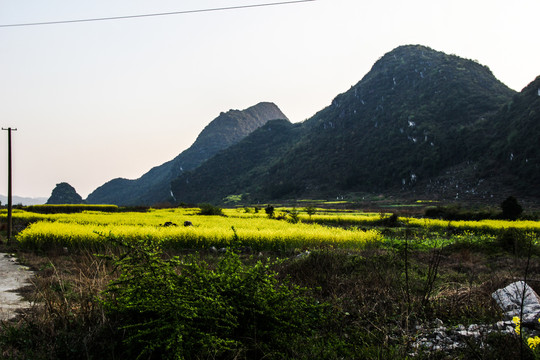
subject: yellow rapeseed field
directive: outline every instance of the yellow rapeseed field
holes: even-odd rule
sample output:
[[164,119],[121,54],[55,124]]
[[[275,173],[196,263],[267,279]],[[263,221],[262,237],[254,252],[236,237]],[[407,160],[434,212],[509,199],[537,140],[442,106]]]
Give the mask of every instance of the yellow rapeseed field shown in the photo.
[[[270,219],[263,214],[248,214],[234,210],[226,211],[227,216],[205,216],[197,215],[198,209],[165,209],[146,212],[106,213],[92,211],[75,214],[59,214],[38,216],[40,220],[33,223],[17,235],[17,239],[21,244],[35,247],[55,245],[64,246],[80,246],[102,244],[111,235],[127,240],[134,239],[150,238],[161,242],[167,246],[178,248],[195,248],[241,246],[248,246],[258,249],[289,249],[327,246],[352,248],[364,246],[366,243],[381,240],[381,235],[375,230],[364,231],[356,229],[332,228],[316,224],[299,223],[295,224],[282,220]],[[19,212],[15,216],[33,218],[38,218],[33,215]],[[185,221],[191,222],[192,226],[184,226]],[[167,223],[172,223],[172,226],[163,226]]]
[[405,221],[408,225],[422,227],[437,230],[453,227],[462,230],[469,230],[475,232],[481,232],[494,233],[506,229],[517,229],[527,231],[536,232],[540,231],[540,221],[532,221],[522,220],[518,221],[500,220],[461,221],[453,221],[433,219],[405,218],[400,218],[400,221]]
[[[291,219],[289,212],[297,212],[299,222],[295,224],[285,220],[269,219],[263,208],[256,212],[254,208],[224,209],[225,216],[200,216],[198,208],[177,208],[175,209],[151,209],[146,212],[110,212],[88,211],[70,214],[38,214],[16,209],[13,214],[15,219],[30,225],[18,234],[16,238],[21,244],[36,247],[44,247],[52,245],[65,246],[77,246],[100,245],[107,241],[107,236],[112,235],[126,240],[148,238],[161,242],[165,245],[176,248],[197,248],[241,246],[249,246],[255,249],[273,249],[277,250],[322,247],[350,248],[363,247],[367,243],[382,241],[384,237],[376,230],[361,231],[359,227],[367,227],[380,224],[381,220],[389,214],[335,211],[318,209],[316,214],[310,216],[300,209],[282,208],[275,208],[276,217]],[[502,230],[513,228],[536,234],[540,231],[540,221],[513,221],[493,220],[471,221],[449,221],[423,218],[399,217],[397,226],[421,227],[434,232],[445,231],[449,228],[454,228],[473,236],[488,234],[493,235],[497,234]],[[189,221],[193,226],[184,226],[184,221]],[[173,226],[163,226],[169,222]],[[0,212],[0,216],[4,217],[5,213]]]

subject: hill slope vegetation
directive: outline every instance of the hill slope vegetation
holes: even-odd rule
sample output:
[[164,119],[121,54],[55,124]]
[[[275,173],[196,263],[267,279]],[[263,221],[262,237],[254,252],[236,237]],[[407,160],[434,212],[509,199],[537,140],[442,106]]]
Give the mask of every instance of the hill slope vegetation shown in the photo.
[[261,137],[255,142],[250,139],[252,135],[220,154],[219,164],[208,161],[192,172],[184,173],[172,184],[173,193],[178,200],[221,202],[227,194],[249,194],[252,200],[323,196],[332,197],[343,193],[366,192],[381,192],[390,190],[411,191],[419,181],[426,181],[441,174],[446,169],[468,163],[484,161],[486,154],[491,154],[494,138],[503,136],[505,130],[496,123],[506,121],[500,111],[508,102],[522,97],[496,79],[488,68],[474,61],[442,53],[423,46],[410,45],[399,47],[383,56],[363,79],[346,92],[337,96],[329,106],[301,124],[297,124],[292,138],[281,145],[270,161],[262,156],[252,167],[247,164],[241,169],[231,163],[257,153],[260,148],[276,149],[273,136]]
[[140,205],[151,205],[161,202],[173,202],[171,195],[170,182],[184,172],[193,169],[222,150],[236,143],[270,120],[287,118],[274,103],[263,102],[244,110],[232,110],[222,113],[205,127],[191,147],[184,151],[172,160],[153,168],[138,179],[132,180],[121,178],[113,179],[95,190],[88,196],[87,202],[93,204]]

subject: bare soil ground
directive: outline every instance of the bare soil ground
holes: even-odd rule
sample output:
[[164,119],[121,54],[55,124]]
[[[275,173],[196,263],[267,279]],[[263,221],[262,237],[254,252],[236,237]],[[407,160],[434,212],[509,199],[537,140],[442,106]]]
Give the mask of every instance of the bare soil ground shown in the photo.
[[0,253],[0,320],[8,320],[16,315],[16,311],[30,306],[31,305],[19,295],[18,290],[30,284],[28,283],[33,274],[28,268],[17,263],[15,257],[5,253]]

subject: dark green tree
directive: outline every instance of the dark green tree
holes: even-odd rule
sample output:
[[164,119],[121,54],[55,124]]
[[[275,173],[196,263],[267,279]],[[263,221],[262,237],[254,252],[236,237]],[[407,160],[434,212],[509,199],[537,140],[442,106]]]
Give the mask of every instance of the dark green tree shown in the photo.
[[311,220],[312,214],[313,216],[316,212],[317,211],[315,207],[311,206],[309,206],[305,208],[304,210],[309,216]]
[[519,218],[523,211],[523,210],[522,206],[518,203],[517,199],[512,196],[510,196],[501,203],[502,213],[503,218],[513,220],[515,220]]
[[274,216],[274,212],[275,210],[273,206],[269,205],[265,208],[265,211],[268,216],[268,217],[272,218]]
[[200,209],[200,210],[198,214],[201,215],[220,215],[220,216],[224,215],[222,209],[222,208],[213,205],[211,204],[205,203],[198,205]]

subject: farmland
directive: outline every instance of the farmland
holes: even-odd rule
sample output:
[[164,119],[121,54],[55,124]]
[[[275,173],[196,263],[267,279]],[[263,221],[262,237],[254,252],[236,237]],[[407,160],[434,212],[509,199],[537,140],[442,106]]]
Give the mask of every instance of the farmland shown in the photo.
[[22,208],[14,210],[15,242],[2,245],[37,273],[25,296],[34,306],[0,330],[0,348],[7,359],[112,358],[258,359],[359,358],[408,358],[413,352],[416,358],[497,358],[510,356],[528,358],[536,355],[514,335],[487,336],[468,340],[467,345],[447,353],[412,347],[437,318],[447,326],[496,323],[502,316],[491,298],[491,293],[514,279],[526,278],[538,291],[540,268],[538,238],[540,222],[533,220],[512,221],[494,218],[475,221],[443,220],[385,212],[367,212],[343,209],[279,207],[270,209],[252,207],[220,209],[220,215],[202,215],[202,208],[180,208],[135,210],[83,208],[78,210],[46,211]]
[[[56,246],[71,247],[97,246],[106,239],[106,235],[111,235],[125,239],[140,240],[146,238],[150,238],[161,243],[166,247],[180,249],[186,248],[195,249],[204,249],[210,247],[231,247],[248,246],[258,250],[286,250],[327,246],[339,248],[359,248],[370,242],[380,241],[381,235],[375,230],[362,231],[357,228],[344,229],[300,222],[294,224],[287,221],[277,221],[261,214],[242,213],[236,210],[226,211],[225,216],[201,216],[197,215],[199,209],[170,209],[165,210],[151,210],[147,212],[106,213],[93,211],[75,214],[37,215],[23,211],[15,213],[15,218],[32,223],[18,235],[18,240],[22,246],[39,248]],[[187,221],[191,226],[183,226]]]

